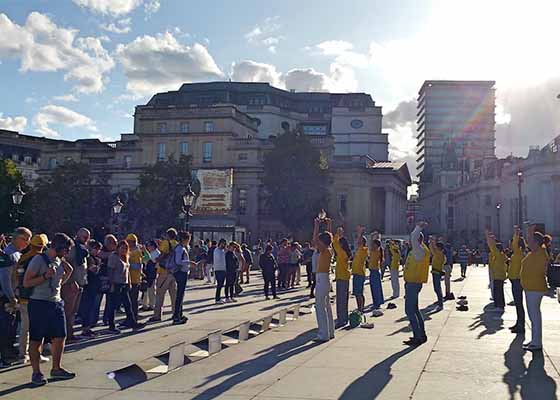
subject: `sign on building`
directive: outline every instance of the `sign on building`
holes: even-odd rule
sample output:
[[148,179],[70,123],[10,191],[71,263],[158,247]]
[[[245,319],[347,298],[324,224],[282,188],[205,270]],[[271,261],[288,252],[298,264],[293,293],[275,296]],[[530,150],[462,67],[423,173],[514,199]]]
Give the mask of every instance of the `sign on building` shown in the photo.
[[200,169],[193,172],[193,178],[199,182],[200,186],[200,195],[196,198],[194,208],[195,212],[199,214],[226,214],[230,212],[232,208],[233,169]]

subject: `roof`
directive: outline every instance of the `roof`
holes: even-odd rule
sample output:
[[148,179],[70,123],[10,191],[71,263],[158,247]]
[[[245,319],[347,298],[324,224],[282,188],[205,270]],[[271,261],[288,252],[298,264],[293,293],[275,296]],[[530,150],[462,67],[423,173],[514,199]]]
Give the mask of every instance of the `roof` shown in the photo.
[[408,185],[412,184],[412,179],[409,172],[408,167],[406,162],[402,161],[384,161],[378,162],[374,160],[367,156],[367,163],[366,168],[376,170],[387,170],[394,171],[398,172]]
[[493,88],[495,86],[496,82],[492,80],[426,80],[422,85],[419,91],[419,95],[429,86],[474,86],[485,87],[489,89]]

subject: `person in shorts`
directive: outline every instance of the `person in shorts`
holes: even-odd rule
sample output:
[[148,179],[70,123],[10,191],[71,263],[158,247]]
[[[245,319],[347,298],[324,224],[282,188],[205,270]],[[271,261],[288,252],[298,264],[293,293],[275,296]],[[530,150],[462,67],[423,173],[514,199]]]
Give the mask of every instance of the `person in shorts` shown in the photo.
[[67,255],[73,243],[69,237],[62,233],[56,233],[46,252],[37,255],[31,260],[24,276],[24,287],[33,289],[28,304],[30,346],[29,350],[31,366],[33,370],[31,384],[37,386],[46,384],[47,381],[40,369],[40,354],[43,343],[46,338],[51,339],[52,365],[50,376],[53,380],[71,379],[76,375],[62,368],[61,361],[67,333],[64,306],[61,296],[61,287],[70,277],[72,270],[70,264],[60,259]]

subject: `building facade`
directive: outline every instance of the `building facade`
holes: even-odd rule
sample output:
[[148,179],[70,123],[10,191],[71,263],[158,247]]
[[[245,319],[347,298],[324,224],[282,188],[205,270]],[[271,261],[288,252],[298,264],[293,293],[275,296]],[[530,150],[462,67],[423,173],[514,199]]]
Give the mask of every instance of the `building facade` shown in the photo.
[[[190,225],[197,238],[221,238],[254,241],[258,238],[280,238],[290,233],[280,222],[273,218],[266,199],[268,195],[263,184],[263,157],[273,146],[272,138],[294,128],[307,135],[328,161],[332,181],[328,213],[339,223],[352,227],[359,224],[391,234],[405,233],[407,188],[411,182],[406,164],[388,162],[387,134],[381,134],[381,108],[376,106],[369,95],[361,94],[336,95],[325,93],[293,93],[274,88],[267,84],[245,84],[226,82],[204,84],[184,84],[179,91],[156,94],[147,104],[135,107],[134,133],[121,135],[121,140],[114,142],[102,142],[96,139],[71,141],[39,139],[20,134],[17,141],[43,140],[38,163],[37,174],[49,174],[56,166],[69,160],[88,163],[93,173],[102,173],[107,176],[113,192],[124,196],[137,187],[142,169],[160,160],[187,155],[191,157],[193,176],[202,176],[214,173],[231,176],[232,181],[227,190],[227,206],[212,210],[195,211]],[[0,134],[0,149],[4,146],[7,136]]]

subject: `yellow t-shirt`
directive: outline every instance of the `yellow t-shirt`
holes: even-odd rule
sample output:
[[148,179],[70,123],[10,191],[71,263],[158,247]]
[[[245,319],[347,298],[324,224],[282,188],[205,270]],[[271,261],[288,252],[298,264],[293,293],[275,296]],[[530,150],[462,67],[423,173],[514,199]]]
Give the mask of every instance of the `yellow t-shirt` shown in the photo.
[[369,251],[368,247],[363,246],[357,249],[352,262],[352,274],[355,275],[366,276],[365,269],[366,262],[368,255]]
[[493,280],[503,280],[507,279],[507,257],[504,253],[499,251],[495,245],[491,245],[490,249],[492,257],[493,257],[491,265],[492,277]]
[[317,273],[328,273],[330,272],[330,268],[332,257],[332,252],[330,248],[329,248],[320,252],[317,265]]
[[512,242],[513,253],[510,262],[508,273],[509,279],[520,279],[521,264],[524,257],[522,251],[519,247],[518,242],[519,244],[519,235],[515,234],[513,237]]
[[446,257],[443,251],[439,249],[436,247],[431,246],[430,249],[431,249],[432,259],[432,272],[436,272],[441,274],[443,271],[443,266],[445,265],[446,261]]
[[349,259],[347,254],[341,246],[340,243],[340,237],[336,234],[333,239],[333,246],[336,253],[335,276],[335,280],[349,280],[351,276],[349,265]]
[[[171,247],[174,248],[179,243],[175,240],[162,240],[158,248],[162,255],[166,255],[169,254],[170,250],[171,250],[169,244],[171,241]],[[164,274],[168,271],[165,269],[165,265],[162,266],[158,264],[158,266],[157,270],[158,274]]]
[[390,247],[391,257],[391,262],[390,269],[393,270],[399,270],[401,255],[399,247],[393,244],[392,243]]
[[547,287],[546,276],[549,260],[549,255],[543,246],[538,251],[529,253],[522,261],[520,274],[521,284],[524,290],[526,291],[547,292]]
[[370,270],[379,270],[381,262],[382,251],[381,247],[376,250],[373,249],[370,253],[369,261],[368,266]]
[[143,254],[141,250],[137,247],[132,249],[131,249],[129,258],[130,268],[130,279],[132,284],[137,284],[141,283],[142,279],[142,262]]
[[414,256],[412,251],[409,252],[405,265],[404,272],[404,278],[405,282],[412,283],[427,283],[428,279],[429,272],[430,256],[430,252],[428,248],[425,244],[421,245],[424,250],[424,257],[419,261],[416,260]]

